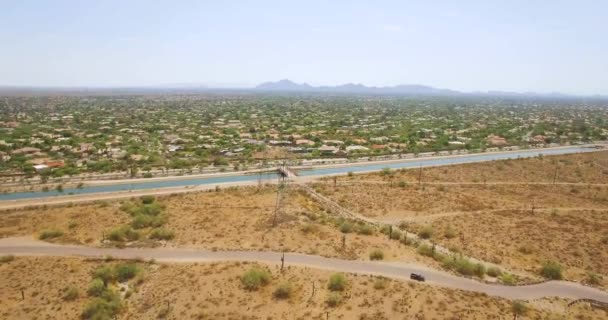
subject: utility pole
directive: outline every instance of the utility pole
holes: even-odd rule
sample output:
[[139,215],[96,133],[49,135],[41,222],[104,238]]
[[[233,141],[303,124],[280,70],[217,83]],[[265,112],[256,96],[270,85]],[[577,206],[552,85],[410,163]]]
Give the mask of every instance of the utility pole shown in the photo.
[[285,255],[283,251],[281,259],[281,274],[283,271],[284,265]]
[[419,186],[421,185],[422,171],[422,165],[420,165],[419,170],[418,182]]

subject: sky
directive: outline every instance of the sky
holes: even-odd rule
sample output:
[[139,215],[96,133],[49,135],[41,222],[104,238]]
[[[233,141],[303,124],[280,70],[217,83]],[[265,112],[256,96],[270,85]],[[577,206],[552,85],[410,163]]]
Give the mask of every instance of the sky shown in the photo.
[[377,86],[404,84],[421,84],[464,91],[483,91],[487,90],[553,92],[577,94],[608,94],[608,1],[571,0],[451,1],[314,1],[215,1],[93,0],[89,1],[39,0],[0,0],[0,86],[87,86],[91,87],[189,85],[204,85],[218,87],[245,87],[286,78],[315,85],[354,83]]

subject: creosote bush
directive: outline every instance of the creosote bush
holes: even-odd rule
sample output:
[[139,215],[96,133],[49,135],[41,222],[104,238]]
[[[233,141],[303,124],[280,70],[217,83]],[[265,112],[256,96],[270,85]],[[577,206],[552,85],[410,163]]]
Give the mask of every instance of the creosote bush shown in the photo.
[[141,197],[141,200],[143,204],[150,204],[154,202],[155,200],[155,196],[151,195],[145,195]]
[[428,239],[432,237],[433,233],[433,230],[431,226],[426,226],[422,228],[418,234],[420,238],[424,239]]
[[63,299],[67,301],[71,301],[76,300],[79,296],[79,292],[77,288],[73,286],[69,286],[71,287],[66,288],[63,298]]
[[93,277],[102,280],[105,286],[106,285],[111,282],[115,279],[115,273],[113,268],[109,265],[103,265],[99,267],[93,272]]
[[341,273],[335,273],[330,276],[330,278],[328,284],[328,289],[332,291],[343,291],[346,287],[347,283],[345,275]]
[[352,231],[353,227],[353,226],[350,222],[346,221],[340,225],[339,230],[343,233],[350,233]]
[[130,226],[122,226],[111,230],[108,234],[108,239],[112,241],[122,242],[123,241],[135,241],[139,239],[141,235]]
[[342,302],[342,298],[341,294],[335,292],[331,292],[327,295],[326,300],[326,302],[328,306],[333,307],[335,307],[341,304]]
[[602,276],[598,274],[593,272],[589,272],[587,275],[586,283],[593,285],[599,285],[603,279],[603,277]]
[[562,268],[560,264],[554,261],[548,261],[543,264],[543,265],[540,272],[542,276],[548,279],[555,280],[559,280],[563,279],[562,270]]
[[0,264],[2,263],[6,263],[10,262],[14,260],[14,256],[12,255],[2,255],[4,256],[0,256]]
[[497,277],[501,275],[502,273],[502,272],[499,268],[495,267],[489,267],[487,270],[487,275],[493,277]]
[[273,296],[278,299],[286,299],[290,297],[292,293],[293,289],[292,283],[288,282],[283,282],[278,285],[273,293]]
[[402,232],[399,230],[394,228],[390,234],[390,239],[395,240],[400,240],[402,237]]
[[63,236],[64,233],[60,230],[52,229],[46,229],[48,230],[44,230],[40,233],[39,238],[41,240],[46,240],[55,238]]
[[384,253],[379,249],[375,249],[371,251],[369,255],[370,260],[383,260],[384,256]]
[[268,271],[255,267],[250,269],[241,277],[241,281],[246,290],[257,290],[259,287],[267,285],[271,279],[271,275]]
[[363,235],[372,235],[374,230],[372,226],[365,224],[359,224],[357,228],[357,233]]
[[175,233],[173,231],[162,228],[156,228],[151,231],[150,235],[150,239],[165,240],[170,240],[174,238],[175,237]]
[[512,302],[512,307],[511,307],[513,314],[520,316],[522,316],[526,314],[528,309],[524,302],[515,300],[517,301],[515,301]]
[[517,280],[515,276],[507,273],[501,273],[503,274],[499,276],[500,281],[504,284],[507,285],[513,285],[515,284]]
[[86,305],[85,309],[82,314],[82,318],[87,319],[113,319],[115,315],[119,312],[122,307],[120,296],[111,290],[106,290],[102,296],[103,297],[96,297]]
[[120,264],[115,267],[114,271],[116,279],[120,282],[123,282],[131,279],[135,277],[140,271],[139,267],[136,264],[132,263],[126,263],[124,264]]
[[103,280],[98,278],[95,278],[90,284],[88,288],[87,293],[91,296],[98,297],[102,295],[102,294],[106,289],[106,287]]
[[451,239],[455,237],[456,237],[456,232],[452,227],[448,227],[445,232],[444,235],[445,238],[447,239]]

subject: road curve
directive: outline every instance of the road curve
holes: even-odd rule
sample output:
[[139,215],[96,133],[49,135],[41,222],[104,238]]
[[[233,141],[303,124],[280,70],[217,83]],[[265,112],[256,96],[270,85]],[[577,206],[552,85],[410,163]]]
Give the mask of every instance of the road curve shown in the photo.
[[[422,273],[426,278],[428,283],[443,287],[466,290],[511,299],[521,299],[526,300],[547,297],[557,297],[573,299],[591,299],[602,302],[608,303],[608,292],[576,283],[561,281],[551,281],[538,284],[522,286],[508,286],[484,283],[471,279],[456,276],[445,272],[414,264],[346,260],[294,253],[285,253],[285,261],[286,265],[292,265],[352,273],[376,275],[399,279],[409,279],[410,273]],[[136,258],[153,259],[162,262],[202,262],[225,261],[246,261],[279,264],[282,254],[281,252],[237,251],[214,251],[180,248],[128,248],[124,249],[104,248],[94,248],[81,246],[52,244],[39,241],[28,238],[5,238],[0,240],[0,255],[12,254],[18,256],[62,256],[99,257],[110,256],[122,259],[132,259]]]

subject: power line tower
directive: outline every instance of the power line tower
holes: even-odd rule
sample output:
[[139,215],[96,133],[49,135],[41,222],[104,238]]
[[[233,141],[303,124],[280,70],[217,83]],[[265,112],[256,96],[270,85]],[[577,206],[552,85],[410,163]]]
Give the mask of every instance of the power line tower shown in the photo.
[[283,204],[285,195],[289,180],[288,178],[289,170],[287,166],[286,160],[284,159],[279,167],[278,184],[277,191],[277,195],[272,225],[273,227],[276,226],[278,215],[280,214],[281,208]]

